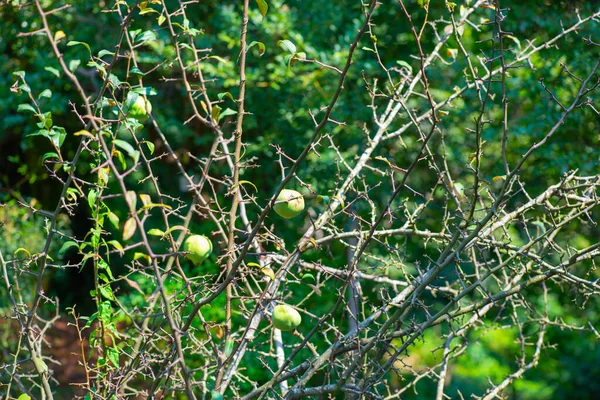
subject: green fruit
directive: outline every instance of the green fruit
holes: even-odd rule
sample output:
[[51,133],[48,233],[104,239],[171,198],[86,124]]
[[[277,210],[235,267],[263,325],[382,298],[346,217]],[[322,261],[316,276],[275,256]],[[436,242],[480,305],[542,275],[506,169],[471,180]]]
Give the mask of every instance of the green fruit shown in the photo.
[[211,242],[206,236],[202,235],[191,235],[184,243],[184,251],[189,252],[186,257],[190,260],[196,265],[201,264],[212,252],[213,247]]
[[302,212],[304,208],[304,200],[302,196],[299,192],[292,190],[283,189],[278,196],[276,200],[274,207],[275,212],[282,217],[288,219],[292,218],[296,216]]
[[298,327],[301,323],[301,317],[299,313],[293,308],[289,306],[284,304],[285,305],[279,305],[275,307],[272,314],[272,318],[273,326],[278,329],[282,331],[291,331]]
[[148,114],[152,111],[152,107],[150,102],[143,97],[139,96],[134,103],[130,108],[128,113],[128,117],[136,119],[142,122],[146,121],[148,118]]

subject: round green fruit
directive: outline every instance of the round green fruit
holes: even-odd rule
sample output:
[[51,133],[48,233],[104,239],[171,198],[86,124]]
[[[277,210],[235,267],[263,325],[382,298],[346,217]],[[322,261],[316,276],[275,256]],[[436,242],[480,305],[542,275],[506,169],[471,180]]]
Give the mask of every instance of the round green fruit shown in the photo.
[[213,247],[211,242],[206,236],[202,235],[191,235],[184,243],[184,251],[189,252],[186,257],[190,260],[196,265],[201,264],[212,252]]
[[299,313],[293,308],[289,306],[284,304],[285,305],[279,305],[275,307],[272,314],[272,318],[273,326],[278,329],[282,331],[291,331],[298,327],[301,323],[301,317]]
[[283,189],[278,196],[276,200],[274,207],[275,212],[282,217],[288,219],[293,218],[298,215],[303,211],[304,207],[304,200],[302,196],[299,192],[293,190]]
[[146,121],[148,118],[148,114],[152,111],[152,107],[150,102],[143,97],[139,96],[134,103],[130,108],[128,113],[128,117],[136,119],[142,122]]

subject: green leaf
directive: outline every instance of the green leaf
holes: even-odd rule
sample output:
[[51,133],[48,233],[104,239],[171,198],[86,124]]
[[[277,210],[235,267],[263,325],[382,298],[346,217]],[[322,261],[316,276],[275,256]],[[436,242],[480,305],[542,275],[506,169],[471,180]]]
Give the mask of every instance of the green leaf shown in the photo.
[[113,139],[113,144],[120,148],[126,152],[130,155],[135,152],[135,150],[132,145],[125,141],[117,139],[115,139],[114,141]]
[[114,280],[114,277],[110,268],[109,264],[105,261],[101,259],[101,260],[98,261],[98,267],[106,271],[108,276],[111,280]]
[[224,92],[222,93],[218,93],[217,96],[219,100],[223,100],[224,97],[228,97],[229,98],[233,101],[235,102],[236,101],[233,96],[230,92]]
[[254,46],[258,46],[259,53],[259,57],[260,56],[264,55],[266,51],[266,47],[263,42],[253,41],[248,46],[247,50]]
[[147,234],[153,236],[158,236],[163,237],[165,233],[162,230],[155,228],[148,230]]
[[116,367],[119,367],[119,351],[113,348],[108,348],[107,351],[107,357],[110,362]]
[[132,145],[125,141],[117,139],[116,139],[112,141],[115,145],[123,150],[133,159],[134,163],[136,163],[139,159],[140,154],[139,151],[134,149]]
[[95,204],[98,196],[98,192],[94,189],[91,189],[88,194],[88,204],[90,208],[91,209],[95,209]]
[[25,394],[21,394],[18,398],[17,400],[31,400],[31,397],[29,395]]
[[42,158],[42,162],[49,158],[55,158],[60,159],[59,155],[57,153],[53,152],[48,152],[44,154]]
[[279,40],[277,43],[278,47],[279,46],[285,51],[292,54],[295,54],[297,50],[296,47],[291,41],[287,40]]
[[327,196],[318,195],[317,198],[317,202],[323,202],[325,204],[329,204],[330,202],[330,198],[331,197]]
[[[258,190],[255,184],[254,185],[251,181],[245,180],[240,180],[239,183],[239,185],[248,184],[252,186],[255,190],[257,193],[258,191]],[[236,187],[234,185],[231,190],[232,190]]]
[[146,260],[147,264],[149,265],[151,261],[151,260],[150,256],[140,252],[135,252],[134,255],[133,259],[135,260],[139,260],[141,259]]
[[149,150],[151,155],[155,154],[154,153],[155,147],[154,143],[153,143],[149,141],[144,141]]
[[259,10],[263,18],[266,16],[268,9],[268,5],[266,1],[264,0],[256,0]]
[[44,89],[38,96],[38,100],[39,100],[44,97],[49,98],[51,98],[52,94],[52,93],[50,89]]
[[107,170],[109,169],[107,168],[100,168],[98,171],[98,184],[101,186],[106,186],[109,180],[109,176]]
[[109,51],[105,49],[104,49],[99,52],[97,57],[100,58],[101,58],[106,55],[110,55],[113,56],[116,54],[113,52]]
[[154,88],[150,87],[145,87],[141,88],[136,88],[131,91],[138,94],[143,94],[149,96],[157,95],[157,91]]
[[140,29],[137,29],[133,30],[129,30],[129,33],[131,40],[135,40],[135,38],[143,31]]
[[222,57],[215,55],[211,55],[213,56],[209,56],[209,58],[218,60],[221,63],[226,64],[230,63],[228,62],[230,61]]
[[[89,317],[87,322],[85,326],[81,329],[83,329],[87,328],[91,326],[94,320],[96,320],[98,316],[98,312],[95,312]],[[85,319],[85,317],[80,317],[83,319]]]
[[237,111],[235,111],[229,108],[226,108],[225,110],[220,113],[218,117],[218,121],[219,121],[224,117],[231,115],[233,115],[237,114]]
[[130,69],[129,74],[143,75],[143,73],[138,67],[134,66]]
[[225,356],[228,357],[230,356],[234,348],[235,342],[234,340],[230,339],[226,341],[225,350]]
[[99,318],[106,324],[110,323],[112,314],[112,307],[110,302],[108,301],[103,301],[98,308]]
[[211,399],[214,400],[223,400],[223,395],[218,392],[219,391],[213,390],[211,392]]
[[308,283],[314,284],[316,282],[315,277],[311,274],[307,273],[302,276],[302,281]]
[[52,73],[53,74],[57,77],[60,77],[60,73],[58,69],[51,67],[48,66],[44,67],[45,70]]
[[118,241],[114,240],[111,240],[106,243],[109,244],[112,246],[122,254],[124,254],[124,250],[123,247]]
[[69,47],[79,45],[81,45],[85,47],[88,51],[90,54],[90,58],[92,55],[91,49],[90,47],[87,43],[78,41],[71,41],[67,43],[68,48]]
[[221,107],[217,105],[215,105],[212,107],[211,114],[212,117],[215,121],[219,121],[220,119]]
[[108,218],[111,223],[115,228],[115,229],[119,229],[119,224],[120,220],[118,216],[114,213],[111,211],[109,211],[108,214]]
[[136,37],[135,42],[138,43],[142,43],[150,41],[154,41],[157,39],[156,34],[152,31],[146,31]]
[[67,189],[66,196],[67,200],[72,201],[76,201],[79,193],[77,189],[70,187]]
[[104,285],[99,287],[100,293],[103,297],[109,300],[113,300],[115,299],[111,288],[109,285]]
[[181,225],[177,225],[170,228],[165,232],[164,233],[165,236],[170,234],[171,233],[176,230],[183,230],[187,231],[187,229],[186,227]]
[[116,75],[112,74],[110,74],[109,77],[109,82],[115,87],[119,87],[121,84],[121,82]]
[[77,59],[76,59],[69,61],[68,69],[72,72],[76,72],[75,71],[79,66],[81,64],[81,60]]
[[30,87],[26,84],[23,84],[19,86],[19,89],[24,91],[28,93],[32,92],[31,91]]
[[411,65],[406,62],[406,61],[399,60],[395,62],[402,67],[403,67],[407,68],[410,74],[412,74],[413,70]]
[[62,146],[67,135],[67,134],[66,130],[62,127],[54,126],[53,129],[54,135],[52,140],[55,145],[59,148]]
[[57,254],[59,258],[63,258],[66,253],[68,250],[69,249],[73,247],[79,247],[78,243],[77,243],[74,241],[66,241],[61,247]]
[[36,114],[37,112],[31,105],[27,104],[19,104],[17,108],[17,110],[18,112],[23,111],[30,111]]
[[140,11],[140,15],[144,15],[152,13],[159,13],[158,11],[152,8],[148,7]]

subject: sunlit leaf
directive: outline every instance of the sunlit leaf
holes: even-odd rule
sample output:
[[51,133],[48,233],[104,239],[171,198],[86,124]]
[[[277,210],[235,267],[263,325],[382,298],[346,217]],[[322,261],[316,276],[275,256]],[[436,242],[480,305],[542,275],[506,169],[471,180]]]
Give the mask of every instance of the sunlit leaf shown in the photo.
[[123,240],[128,240],[134,235],[136,228],[136,223],[134,218],[129,218],[125,223],[123,231]]

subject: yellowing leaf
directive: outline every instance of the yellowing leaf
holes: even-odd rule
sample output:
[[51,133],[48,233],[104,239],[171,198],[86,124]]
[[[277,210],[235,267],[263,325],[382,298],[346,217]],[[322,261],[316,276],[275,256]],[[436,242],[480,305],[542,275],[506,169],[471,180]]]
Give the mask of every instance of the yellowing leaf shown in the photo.
[[141,210],[145,210],[153,208],[160,207],[168,209],[172,209],[173,208],[169,205],[163,204],[149,203],[151,204],[144,205]]
[[133,191],[128,191],[126,194],[126,200],[130,207],[135,210],[136,208],[137,200],[136,193]]
[[61,30],[59,30],[55,32],[54,37],[54,41],[57,42],[58,42],[62,39],[66,37],[66,34]]
[[136,260],[141,260],[139,259],[146,260],[147,264],[150,264],[151,260],[150,256],[140,252],[135,252],[134,255],[133,259]]
[[145,295],[145,294],[140,287],[138,283],[125,277],[125,281],[133,288],[139,292],[143,295]]
[[23,248],[17,248],[19,249],[15,250],[14,254],[15,256],[20,252],[25,252],[29,258],[31,258],[31,254],[27,249]]
[[259,268],[262,268],[260,264],[254,262],[250,262],[246,264],[249,266],[255,267]]
[[345,207],[344,200],[339,196],[334,196],[333,198],[338,200],[340,202],[342,209]]
[[123,231],[123,240],[128,240],[134,235],[136,227],[136,223],[134,218],[129,218],[125,223]]
[[118,241],[114,240],[110,240],[110,241],[106,242],[111,245],[121,253],[122,256],[124,254],[124,250],[122,246]]
[[273,280],[275,279],[275,275],[273,270],[269,267],[263,267],[265,268],[261,268],[261,272],[266,276]]
[[152,203],[151,198],[149,195],[145,194],[140,194],[139,196],[143,203],[145,207],[146,206]]
[[90,131],[85,130],[81,130],[74,133],[74,136],[85,136],[93,140],[95,140],[95,139],[94,135],[89,132]]
[[446,55],[451,58],[455,60],[458,54],[458,49],[454,48],[447,48],[446,51]]

